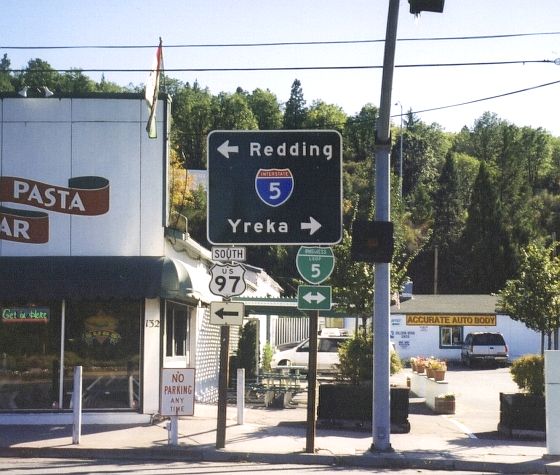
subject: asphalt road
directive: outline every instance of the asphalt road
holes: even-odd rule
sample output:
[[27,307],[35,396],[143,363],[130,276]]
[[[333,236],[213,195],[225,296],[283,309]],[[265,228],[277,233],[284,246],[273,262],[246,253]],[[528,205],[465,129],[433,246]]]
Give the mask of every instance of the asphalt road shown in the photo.
[[[420,470],[416,469],[400,470],[342,467],[333,467],[313,465],[273,465],[250,463],[225,463],[205,462],[201,463],[183,462],[153,462],[139,463],[132,461],[69,459],[32,459],[0,458],[0,472],[7,475],[29,475],[96,474],[172,475],[231,474],[250,474],[261,475],[274,473],[278,475],[335,474],[356,475],[377,474],[422,475],[449,475],[447,471]],[[453,472],[454,475],[463,475],[474,474],[474,472]]]

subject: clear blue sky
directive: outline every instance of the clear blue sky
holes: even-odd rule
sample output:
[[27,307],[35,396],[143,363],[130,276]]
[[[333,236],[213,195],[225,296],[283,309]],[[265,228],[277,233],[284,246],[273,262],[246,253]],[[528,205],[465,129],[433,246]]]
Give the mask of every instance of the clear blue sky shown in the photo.
[[[0,4],[0,55],[7,53],[14,68],[24,68],[29,59],[38,57],[47,61],[56,69],[150,68],[155,51],[149,49],[23,50],[5,49],[6,46],[107,45],[156,45],[161,35],[164,45],[325,41],[384,39],[389,0],[160,0],[156,2],[144,0],[3,0]],[[560,80],[560,66],[553,63],[519,65],[397,68],[394,75],[393,103],[400,102],[405,110],[421,110],[479,99]],[[446,0],[444,14],[423,13],[418,20],[408,13],[408,1],[401,0],[398,38],[417,38],[549,32],[560,31],[560,2],[556,0]],[[222,91],[233,92],[239,86],[248,91],[268,87],[282,102],[287,101],[293,79],[300,79],[307,104],[318,99],[341,106],[347,114],[355,114],[366,103],[379,104],[381,69],[353,70],[332,71],[190,72],[170,73],[172,77],[191,82],[195,80],[215,94]],[[163,49],[165,68],[198,68],[381,65],[383,60],[383,42],[360,44],[297,46]],[[553,60],[560,57],[560,34],[511,38],[444,41],[400,41],[397,45],[396,64],[408,64]],[[484,111],[495,112],[502,118],[521,126],[543,127],[560,137],[560,83],[527,92],[476,104],[419,114],[426,123],[437,122],[447,131],[458,131],[464,125],[471,127]],[[145,73],[105,73],[107,79],[123,85],[145,83]],[[393,106],[392,114],[400,113],[400,106]],[[98,81],[101,74],[88,73]]]

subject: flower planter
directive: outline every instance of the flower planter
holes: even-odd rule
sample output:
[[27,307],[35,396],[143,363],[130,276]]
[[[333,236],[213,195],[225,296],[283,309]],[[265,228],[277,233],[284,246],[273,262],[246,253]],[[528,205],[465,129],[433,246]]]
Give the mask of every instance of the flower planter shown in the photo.
[[[371,384],[356,385],[348,384],[321,384],[319,389],[318,420],[332,424],[342,424],[346,421],[353,421],[365,426],[371,425],[372,413],[372,400],[373,394]],[[390,387],[390,417],[392,433],[406,433],[410,431],[410,424],[408,420],[409,408],[409,387]]]
[[435,381],[444,381],[445,377],[445,370],[433,370],[433,377]]
[[436,396],[434,406],[434,412],[441,414],[455,414],[455,399],[453,396],[452,398],[444,396]]
[[521,393],[500,393],[500,420],[498,426],[498,431],[502,434],[512,437],[544,438],[546,430],[545,400],[544,396],[537,396]]

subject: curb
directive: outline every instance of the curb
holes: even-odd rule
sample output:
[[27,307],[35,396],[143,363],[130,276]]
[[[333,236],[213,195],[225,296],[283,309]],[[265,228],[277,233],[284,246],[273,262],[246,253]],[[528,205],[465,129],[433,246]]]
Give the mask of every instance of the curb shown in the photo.
[[408,456],[402,453],[386,454],[367,453],[363,455],[335,455],[292,453],[280,454],[276,453],[240,452],[206,448],[156,447],[149,448],[113,449],[69,448],[5,447],[0,449],[0,457],[39,458],[70,458],[136,460],[218,462],[246,462],[270,464],[303,465],[317,465],[385,469],[407,469],[453,471],[468,471],[513,474],[541,474],[560,473],[560,467],[549,467],[546,460],[523,463],[515,463],[450,459],[428,454],[424,457]]

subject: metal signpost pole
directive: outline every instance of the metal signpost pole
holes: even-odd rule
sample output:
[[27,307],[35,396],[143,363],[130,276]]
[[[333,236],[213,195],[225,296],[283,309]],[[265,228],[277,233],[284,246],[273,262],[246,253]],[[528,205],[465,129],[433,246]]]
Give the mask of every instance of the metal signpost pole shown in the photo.
[[308,371],[308,392],[307,415],[306,446],[306,453],[314,453],[315,449],[316,422],[317,402],[317,357],[318,335],[318,327],[319,311],[310,312],[309,325],[309,348]]
[[219,383],[218,392],[218,405],[216,443],[216,448],[219,449],[225,448],[227,413],[227,393],[229,370],[229,349],[230,329],[229,325],[221,325],[221,342]]
[[[381,451],[391,451],[390,436],[389,341],[390,281],[390,263],[375,263],[373,331],[373,349],[374,359],[372,424],[373,440],[372,450]],[[399,0],[390,0],[389,5],[384,57],[379,116],[377,123],[375,165],[376,174],[375,187],[375,221],[390,222],[390,112],[395,50],[399,8]]]

